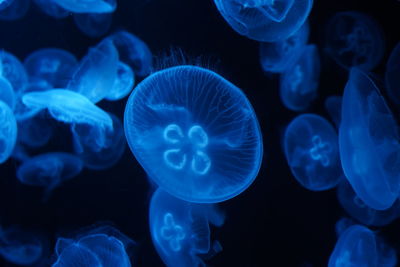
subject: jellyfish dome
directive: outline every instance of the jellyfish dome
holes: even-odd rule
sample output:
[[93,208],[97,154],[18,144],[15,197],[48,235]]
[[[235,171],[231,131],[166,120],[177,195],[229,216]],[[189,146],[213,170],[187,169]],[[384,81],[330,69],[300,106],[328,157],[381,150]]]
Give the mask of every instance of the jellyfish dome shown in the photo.
[[111,26],[112,20],[112,13],[77,13],[72,15],[76,26],[85,34],[91,37],[99,37],[107,33]]
[[364,13],[352,11],[347,11],[345,12],[340,12],[331,18],[327,26],[326,31],[325,50],[332,59],[339,65],[346,69],[356,67],[366,71],[372,70],[380,61],[384,54],[384,49],[385,45],[383,33],[379,25],[370,17]]
[[212,246],[210,234],[210,224],[221,227],[224,222],[224,216],[211,204],[200,204],[187,202],[174,197],[159,188],[153,195],[151,200],[149,218],[150,231],[154,245],[159,255],[167,267],[194,267],[205,266],[204,262],[199,254],[210,254],[217,253],[220,251],[211,251],[216,247]]
[[400,42],[399,42],[392,51],[386,66],[385,81],[386,88],[391,100],[396,104],[400,104],[400,89],[399,91],[400,85]]
[[357,195],[365,204],[374,209],[379,210],[387,209],[392,206],[398,197],[400,190],[400,166],[399,162],[400,156],[400,140],[399,129],[396,121],[383,98],[378,93],[378,89],[373,81],[364,73],[358,69],[353,68],[350,73],[350,76],[345,88],[342,103],[342,120],[339,130],[339,144],[341,161],[345,175]]
[[304,114],[298,116],[290,123],[285,132],[284,139],[284,150],[287,161],[292,172],[297,181],[304,187],[310,190],[316,191],[327,190],[335,187],[339,182],[342,176],[342,171],[340,163],[338,144],[338,138],[335,130],[327,120],[317,115],[311,114]]
[[34,3],[39,7],[41,11],[47,15],[57,19],[62,19],[68,17],[70,14],[70,12],[66,10],[57,4],[56,4],[55,0],[33,0]]
[[256,41],[267,42],[273,42],[283,40],[287,38],[299,29],[305,22],[309,15],[313,4],[313,0],[214,0],[219,11],[231,27],[238,33]]
[[263,149],[261,131],[254,111],[250,103],[241,90],[217,74],[209,70],[194,66],[179,66],[166,69],[152,74],[138,85],[130,96],[126,106],[124,118],[125,132],[129,146],[136,158],[148,174],[150,178],[162,188],[176,197],[193,202],[213,203],[223,201],[234,197],[244,191],[254,180],[258,173],[261,164]]
[[63,8],[71,12],[76,13],[109,13],[114,12],[117,6],[117,1],[115,0],[54,0],[54,2]]
[[16,94],[18,94],[23,91],[24,91],[28,83],[28,76],[25,69],[20,60],[10,53],[4,51],[0,51],[0,76],[6,79],[10,83]]
[[117,72],[117,77],[114,82],[114,84],[112,88],[106,97],[106,99],[110,101],[114,101],[119,100],[127,96],[132,91],[135,81],[135,76],[133,71],[129,65],[125,64],[126,63],[119,62]]
[[0,102],[0,164],[4,163],[11,155],[16,143],[18,130],[17,129],[17,124],[16,120],[12,111],[8,105],[1,101]]
[[53,128],[49,121],[47,117],[45,117],[43,113],[40,113],[35,116],[24,120],[20,120],[17,122],[18,126],[18,142],[24,145],[35,148],[41,147],[47,144],[53,135]]

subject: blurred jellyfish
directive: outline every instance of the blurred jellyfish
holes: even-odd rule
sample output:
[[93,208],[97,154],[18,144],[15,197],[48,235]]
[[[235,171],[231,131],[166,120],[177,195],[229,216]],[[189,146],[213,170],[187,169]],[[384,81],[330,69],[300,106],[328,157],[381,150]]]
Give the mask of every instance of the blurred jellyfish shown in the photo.
[[124,119],[125,133],[132,152],[148,174],[160,187],[176,197],[193,202],[212,203],[226,200],[234,197],[242,192],[253,182],[257,175],[261,164],[263,149],[261,131],[254,110],[246,97],[241,90],[217,74],[209,70],[194,66],[179,66],[170,68],[154,73],[139,84],[130,96],[126,106]]
[[400,41],[392,51],[386,66],[385,80],[386,84],[386,88],[391,100],[396,104],[400,104]]
[[117,1],[115,0],[54,0],[54,2],[61,6],[63,8],[71,12],[76,13],[109,13],[114,12],[117,6]]
[[114,115],[110,114],[113,122],[113,129],[104,131],[95,126],[84,124],[73,124],[71,128],[73,133],[74,141],[74,149],[76,154],[81,158],[88,169],[101,170],[108,169],[117,163],[121,158],[125,150],[126,145],[126,141],[122,124],[119,118]]
[[350,184],[344,179],[343,179],[339,185],[337,191],[339,202],[349,215],[356,219],[361,223],[370,226],[384,226],[389,224],[400,216],[400,201],[398,198],[389,209],[385,210],[376,210],[367,206],[355,193]]
[[127,65],[119,61],[118,66],[117,73],[117,77],[115,80],[111,90],[110,90],[108,94],[105,98],[110,101],[114,101],[119,100],[125,97],[132,91],[135,81],[135,76],[131,68]]
[[327,112],[337,129],[339,129],[340,124],[341,120],[342,99],[342,97],[340,96],[329,96],[325,101],[325,108]]
[[25,60],[24,63],[25,68],[30,78],[34,78],[38,80],[43,80],[45,81],[54,88],[65,88],[72,76],[78,64],[76,57],[70,53],[64,50],[56,48],[45,48],[43,49],[37,50],[29,55]]
[[340,155],[343,168],[346,177],[352,186],[356,194],[365,204],[374,209],[381,210],[387,209],[392,206],[399,194],[400,190],[400,138],[398,126],[390,110],[383,99],[378,93],[378,89],[373,81],[364,73],[358,69],[353,68],[350,73],[350,76],[345,88],[342,103],[342,120],[339,130],[339,139]]
[[15,0],[1,0],[0,3],[0,11],[4,10],[5,9],[11,5],[14,1]]
[[280,41],[286,39],[300,28],[305,22],[311,10],[313,4],[313,0],[214,0],[219,11],[231,27],[238,33],[256,41],[267,42],[271,42]]
[[4,78],[3,79],[0,75],[0,101],[4,102],[5,103],[9,106],[11,110],[14,110],[16,103],[16,96],[11,84]]
[[120,56],[120,60],[127,64],[131,67],[134,72],[134,74],[141,77],[149,75],[153,66],[152,61],[152,53],[146,43],[133,34],[126,31],[119,31],[108,37],[111,39],[118,50]]
[[117,77],[118,62],[118,52],[111,41],[106,39],[95,47],[90,49],[88,53],[81,61],[68,85],[68,89],[79,93],[87,98],[94,103],[96,103],[106,97],[110,90],[112,88]]
[[17,125],[16,120],[11,109],[10,109],[8,105],[1,101],[0,102],[0,164],[4,163],[11,155],[15,146],[17,137]]
[[[150,231],[154,245],[159,255],[167,267],[191,267],[206,266],[201,255],[214,254],[218,253],[223,248],[217,243],[211,241],[211,233],[209,224],[219,227],[223,225],[224,221],[224,217],[212,204],[200,204],[192,203],[180,200],[159,189],[152,196],[150,207],[149,218]],[[217,244],[215,247],[212,243]]]
[[9,21],[19,20],[20,19],[24,17],[28,11],[30,6],[30,0],[18,0],[8,1],[6,0],[6,2],[10,2],[8,6],[2,9],[0,9],[0,20]]
[[111,27],[112,19],[112,13],[100,13],[102,14],[94,13],[85,13],[81,14],[73,14],[74,21],[77,27],[85,34],[91,37],[99,37],[106,34]]
[[380,27],[372,18],[365,14],[353,11],[349,11],[345,12],[340,12],[331,18],[325,31],[326,33],[325,50],[332,59],[339,65],[344,68],[348,69],[352,67],[357,67],[366,71],[371,70],[380,62],[383,56],[385,44],[383,34]]
[[276,73],[280,73],[284,72],[290,68],[298,59],[307,43],[309,35],[309,25],[306,21],[301,28],[286,39],[280,41],[269,43],[265,42],[261,42],[259,51],[260,53],[260,59],[261,65],[264,71],[269,72]]
[[40,113],[33,117],[23,120],[18,121],[18,142],[24,145],[35,148],[42,147],[48,143],[53,134],[53,126],[49,123],[48,119],[43,116],[43,113]]
[[60,19],[65,18],[69,16],[70,12],[66,10],[57,4],[56,5],[56,0],[33,0],[34,3],[38,6],[41,11],[47,15],[57,19]]
[[396,267],[397,259],[396,253],[394,249],[385,244],[384,240],[380,238],[373,232],[364,226],[358,225],[353,225],[346,229],[340,236],[330,257],[328,266],[331,267],[354,266],[375,267]]
[[317,115],[311,114],[304,114],[298,116],[290,123],[285,132],[284,141],[284,147],[285,155],[292,173],[298,182],[304,187],[310,190],[317,191],[327,190],[335,187],[339,182],[342,176],[342,172],[339,155],[338,144],[338,138],[335,130],[327,120]]
[[320,67],[320,60],[317,48],[315,45],[307,45],[302,51],[300,56],[296,62],[287,70],[281,75],[280,84],[280,96],[283,103],[288,109],[295,111],[301,111],[307,109],[315,99],[317,96],[317,90],[319,85]]
[[24,67],[20,61],[12,54],[5,51],[0,51],[0,76],[6,79],[12,86],[16,94],[18,94],[23,91],[24,91],[28,83],[28,77]]

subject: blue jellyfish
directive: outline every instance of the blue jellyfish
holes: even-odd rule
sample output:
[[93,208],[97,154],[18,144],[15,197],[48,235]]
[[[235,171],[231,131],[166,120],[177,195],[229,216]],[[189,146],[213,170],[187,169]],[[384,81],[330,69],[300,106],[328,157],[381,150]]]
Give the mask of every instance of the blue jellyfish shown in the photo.
[[388,60],[386,67],[385,79],[386,87],[388,94],[393,102],[397,104],[400,104],[400,42],[399,42],[392,51]]
[[282,73],[288,70],[298,59],[307,43],[309,35],[309,25],[307,21],[299,30],[295,32],[286,39],[280,41],[274,42],[261,42],[259,50],[260,58],[261,65],[264,71],[268,72],[277,73]]
[[84,124],[73,124],[71,127],[74,139],[74,149],[76,154],[81,158],[88,169],[101,170],[108,169],[117,163],[121,158],[125,150],[126,145],[126,141],[122,123],[115,115],[110,114],[113,122],[113,129],[107,130],[100,129],[96,126]]
[[17,128],[17,124],[16,120],[12,111],[6,103],[0,101],[0,164],[4,163],[8,159],[12,153],[15,146],[18,132]]
[[327,112],[337,129],[339,129],[340,124],[341,120],[342,101],[342,97],[340,96],[328,96],[330,97],[326,98],[324,105]]
[[35,148],[41,147],[47,144],[53,135],[53,128],[48,119],[43,116],[43,113],[40,113],[33,117],[23,120],[17,121],[18,127],[18,142],[24,145]]
[[214,72],[197,66],[178,66],[155,72],[139,84],[130,96],[126,106],[124,118],[125,133],[132,152],[148,174],[150,178],[162,188],[174,196],[192,202],[212,203],[226,200],[234,197],[244,191],[254,180],[258,173],[261,163],[263,152],[262,137],[259,125],[254,110],[246,97],[241,90]]
[[106,97],[110,90],[112,88],[117,77],[118,62],[118,52],[111,41],[106,39],[95,47],[90,49],[88,53],[81,61],[68,85],[68,89],[76,92],[86,97],[94,103],[96,103]]
[[70,12],[63,8],[57,4],[56,5],[56,0],[33,0],[34,3],[38,6],[41,11],[47,15],[57,19],[60,19],[65,18],[69,16]]
[[71,12],[76,13],[109,13],[114,12],[117,6],[117,1],[115,0],[52,0],[56,3],[63,8]]
[[83,33],[91,37],[99,37],[106,34],[111,27],[112,19],[112,13],[100,13],[102,14],[94,13],[85,13],[81,14],[74,14],[73,16],[75,24]]
[[153,66],[152,59],[152,53],[146,43],[136,36],[126,31],[118,31],[109,37],[117,48],[120,56],[120,60],[127,64],[131,67],[134,72],[134,74],[141,77],[146,76],[151,72]]
[[349,215],[359,221],[359,222],[369,226],[384,226],[389,224],[400,216],[400,201],[398,198],[389,209],[385,210],[376,210],[367,206],[355,193],[350,184],[344,179],[339,184],[337,193],[339,202]]
[[0,51],[0,76],[6,79],[12,86],[12,87],[17,94],[25,90],[28,83],[28,77],[24,67],[20,61],[12,54],[5,51]]
[[383,98],[378,93],[378,89],[373,81],[364,73],[360,69],[353,68],[350,72],[350,76],[345,88],[342,103],[342,120],[339,130],[339,139],[340,155],[344,173],[357,195],[365,204],[374,209],[381,210],[387,209],[392,206],[399,194],[400,190],[400,166],[399,162],[400,158],[400,139],[398,126],[391,112]]
[[295,111],[301,111],[307,109],[315,99],[317,96],[317,90],[319,85],[320,67],[320,61],[317,48],[315,45],[307,45],[303,50],[299,58],[292,66],[281,75],[280,84],[280,96],[283,103],[288,109]]
[[313,4],[313,0],[214,0],[219,11],[231,27],[238,33],[256,41],[269,42],[281,41],[287,38],[299,29],[305,22],[311,10]]
[[10,108],[10,109],[14,110],[16,103],[16,96],[11,84],[4,78],[3,79],[0,75],[0,101],[1,101],[7,104]]
[[304,187],[310,190],[317,191],[325,190],[333,188],[338,184],[342,176],[342,172],[339,155],[338,142],[338,138],[335,130],[327,120],[315,114],[304,114],[298,116],[290,123],[285,132],[284,139],[284,150],[287,161],[292,172],[297,181]]
[[192,267],[205,266],[203,260],[199,254],[204,254],[217,253],[218,251],[212,251],[214,247],[212,244],[210,234],[210,224],[220,227],[224,222],[224,216],[211,204],[199,204],[183,201],[172,196],[159,188],[153,195],[151,201],[149,215],[149,223],[152,240],[157,252],[167,267]]
[[75,56],[68,52],[64,50],[56,48],[45,48],[36,51],[30,54],[24,61],[24,65],[27,73],[31,79],[34,78],[38,80],[43,80],[45,81],[54,88],[65,88],[71,78],[73,73],[78,65],[78,62]]
[[1,11],[5,9],[11,5],[14,1],[15,0],[0,0],[0,11]]
[[9,21],[19,20],[20,19],[24,17],[28,11],[30,6],[30,0],[12,0],[8,6],[0,10],[0,20]]
[[383,56],[385,44],[383,34],[380,27],[372,18],[365,14],[353,11],[349,11],[345,12],[340,12],[331,18],[325,30],[326,34],[325,50],[328,54],[337,64],[346,69],[350,69],[352,67],[357,67],[366,71],[371,70],[380,62]]
[[125,97],[132,91],[135,81],[135,76],[130,66],[121,62],[119,62],[117,72],[117,77],[112,88],[108,94],[105,98],[110,101],[114,101],[119,100]]

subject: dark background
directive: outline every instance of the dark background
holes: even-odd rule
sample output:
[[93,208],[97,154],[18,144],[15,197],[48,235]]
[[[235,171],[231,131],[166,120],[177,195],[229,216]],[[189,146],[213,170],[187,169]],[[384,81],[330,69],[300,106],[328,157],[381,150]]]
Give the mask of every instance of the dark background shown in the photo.
[[[317,193],[308,191],[300,186],[292,176],[281,149],[280,140],[285,127],[297,114],[284,108],[279,99],[278,88],[279,76],[264,74],[260,67],[258,57],[258,43],[241,36],[232,30],[219,14],[212,0],[118,0],[118,5],[110,32],[120,29],[125,29],[137,35],[145,41],[154,53],[155,61],[162,62],[164,54],[172,48],[180,48],[190,57],[202,56],[203,61],[239,87],[246,93],[256,112],[263,132],[265,153],[259,176],[248,190],[233,199],[220,204],[221,209],[226,212],[226,224],[221,228],[213,230],[213,237],[221,242],[224,250],[208,262],[213,266],[239,266],[243,267],[274,266],[325,266],[336,241],[335,222],[346,214],[337,203],[335,190]],[[12,159],[0,166],[0,222],[5,225],[20,225],[29,229],[45,232],[50,241],[50,248],[54,247],[56,237],[100,221],[111,221],[120,230],[138,243],[134,256],[136,266],[163,266],[152,244],[148,224],[148,208],[151,192],[145,173],[127,148],[121,161],[111,169],[99,172],[86,170],[76,178],[65,183],[57,189],[47,203],[41,203],[42,189],[20,185],[15,176],[17,162]],[[310,16],[311,34],[310,43],[316,43],[321,51],[322,71],[318,99],[308,111],[328,117],[324,109],[324,101],[327,96],[342,93],[348,75],[323,53],[324,25],[335,12],[349,10],[363,11],[377,20],[382,27],[386,38],[386,52],[383,61],[374,71],[378,76],[383,74],[386,60],[391,50],[400,38],[400,2],[393,0],[316,0]],[[81,58],[90,46],[95,45],[102,38],[89,38],[79,31],[71,18],[57,20],[42,14],[36,6],[32,5],[28,13],[22,20],[11,22],[0,22],[0,47],[14,54],[22,60],[30,53],[39,48],[54,47],[66,49]],[[53,122],[59,129],[45,150],[71,151],[70,135],[65,136],[66,126]],[[400,249],[400,223],[396,222],[380,230],[392,246]],[[126,99],[118,102],[101,102],[100,106],[122,118]],[[12,266],[1,259],[0,266]],[[41,151],[32,151],[35,155]]]

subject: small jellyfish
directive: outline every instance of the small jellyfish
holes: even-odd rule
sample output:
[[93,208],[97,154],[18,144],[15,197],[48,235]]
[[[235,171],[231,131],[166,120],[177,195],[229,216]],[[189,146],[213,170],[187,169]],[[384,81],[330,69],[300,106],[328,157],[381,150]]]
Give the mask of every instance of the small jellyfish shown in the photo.
[[257,175],[260,167],[263,153],[262,136],[256,115],[250,103],[241,90],[214,72],[197,66],[178,66],[159,71],[149,76],[137,86],[129,98],[126,106],[124,118],[125,133],[131,149],[136,158],[153,181],[173,196],[192,202],[211,203],[223,201],[234,197],[244,191],[253,182]]
[[364,13],[352,11],[345,12],[340,12],[331,18],[327,26],[326,31],[325,50],[328,54],[337,64],[346,69],[350,69],[352,67],[356,67],[365,71],[372,70],[381,60],[383,56],[385,44],[383,34],[379,25],[370,17]]
[[125,150],[126,142],[123,126],[119,118],[114,115],[110,114],[113,122],[113,129],[109,130],[97,129],[99,127],[85,124],[73,124],[71,127],[74,139],[74,151],[83,161],[87,169],[100,170],[108,169],[117,163],[121,158]]
[[87,98],[94,103],[96,103],[106,97],[110,90],[112,88],[117,77],[118,62],[118,52],[111,41],[106,39],[95,47],[90,49],[88,53],[81,61],[72,78],[69,83],[67,88],[72,91],[79,93]]
[[53,134],[53,128],[48,119],[43,116],[43,113],[40,113],[33,117],[23,120],[18,121],[18,142],[22,144],[30,147],[37,148],[44,146],[48,143]]
[[313,0],[214,0],[219,11],[231,27],[238,33],[256,41],[267,42],[274,42],[283,40],[287,38],[299,29],[305,22],[308,17],[313,5]]
[[306,21],[301,28],[286,39],[280,41],[274,42],[260,42],[259,52],[261,65],[264,71],[268,72],[277,73],[282,73],[288,70],[298,59],[307,43],[309,35],[309,25]]
[[280,84],[280,96],[283,103],[288,109],[295,111],[301,111],[307,109],[315,99],[317,96],[317,90],[319,85],[320,69],[320,60],[317,48],[315,45],[307,45],[302,51],[300,56],[296,62],[287,70],[281,75]]
[[63,8],[71,12],[76,13],[109,13],[114,12],[117,6],[117,1],[115,0],[54,0],[54,2]]
[[350,76],[345,88],[342,103],[342,119],[339,130],[339,144],[341,161],[346,178],[350,183],[358,197],[367,205],[372,208],[378,210],[382,210],[390,208],[398,197],[400,190],[400,140],[399,129],[394,117],[381,95],[378,94],[378,89],[374,82],[364,73],[360,69],[353,68],[350,72]]
[[25,90],[28,83],[28,76],[26,72],[24,67],[18,58],[11,54],[5,51],[0,51],[0,76],[6,79],[12,86],[16,94],[18,94]]
[[74,71],[78,65],[78,62],[75,56],[68,52],[64,50],[56,48],[45,48],[36,51],[30,54],[24,61],[24,65],[27,73],[31,79],[34,78],[38,80],[43,80],[45,81],[54,88],[65,88],[70,80]]
[[57,19],[61,19],[65,18],[69,16],[70,12],[60,6],[54,2],[57,0],[33,0],[34,3],[38,6],[41,11],[47,15]]
[[399,104],[400,104],[400,41],[392,51],[389,58],[386,66],[385,81],[387,91],[390,98],[394,103]]
[[342,172],[339,155],[338,144],[338,138],[335,130],[327,120],[315,114],[304,114],[298,116],[290,123],[285,132],[284,139],[284,150],[287,161],[292,172],[297,181],[304,187],[310,190],[317,191],[327,190],[335,187],[339,182],[342,176]]
[[0,10],[0,20],[9,21],[13,21],[18,20],[24,17],[28,11],[30,6],[30,0],[12,0],[9,5],[3,9]]
[[340,124],[341,120],[342,99],[342,97],[340,96],[329,96],[325,101],[325,109],[333,122],[337,129],[339,129]]
[[6,103],[0,101],[0,164],[4,163],[11,155],[15,146],[18,132],[17,128],[17,124],[16,120],[12,111]]
[[130,66],[119,61],[118,66],[117,73],[117,77],[115,80],[111,90],[105,98],[110,101],[114,101],[119,100],[125,97],[132,91],[135,81],[135,76]]
[[[160,189],[153,194],[151,201],[149,215],[149,223],[151,236],[155,247],[159,255],[167,267],[194,267],[205,266],[204,260],[201,255],[211,255],[217,253],[222,249],[217,241],[212,242],[211,237],[210,224],[219,227],[223,225],[224,221],[224,215],[211,204],[199,204],[187,202],[176,198],[172,196]],[[213,243],[218,245],[214,247]]]
[[118,50],[120,56],[120,60],[127,64],[131,67],[134,72],[134,74],[141,77],[149,75],[153,66],[152,59],[152,53],[146,43],[133,34],[126,31],[119,31],[108,37],[111,39]]
[[85,34],[91,37],[99,37],[106,34],[111,27],[112,19],[112,13],[87,13],[79,14],[80,13],[72,15],[76,26]]
[[4,78],[0,76],[0,101],[1,101],[5,103],[9,106],[11,110],[14,110],[16,103],[16,96],[11,84]]

